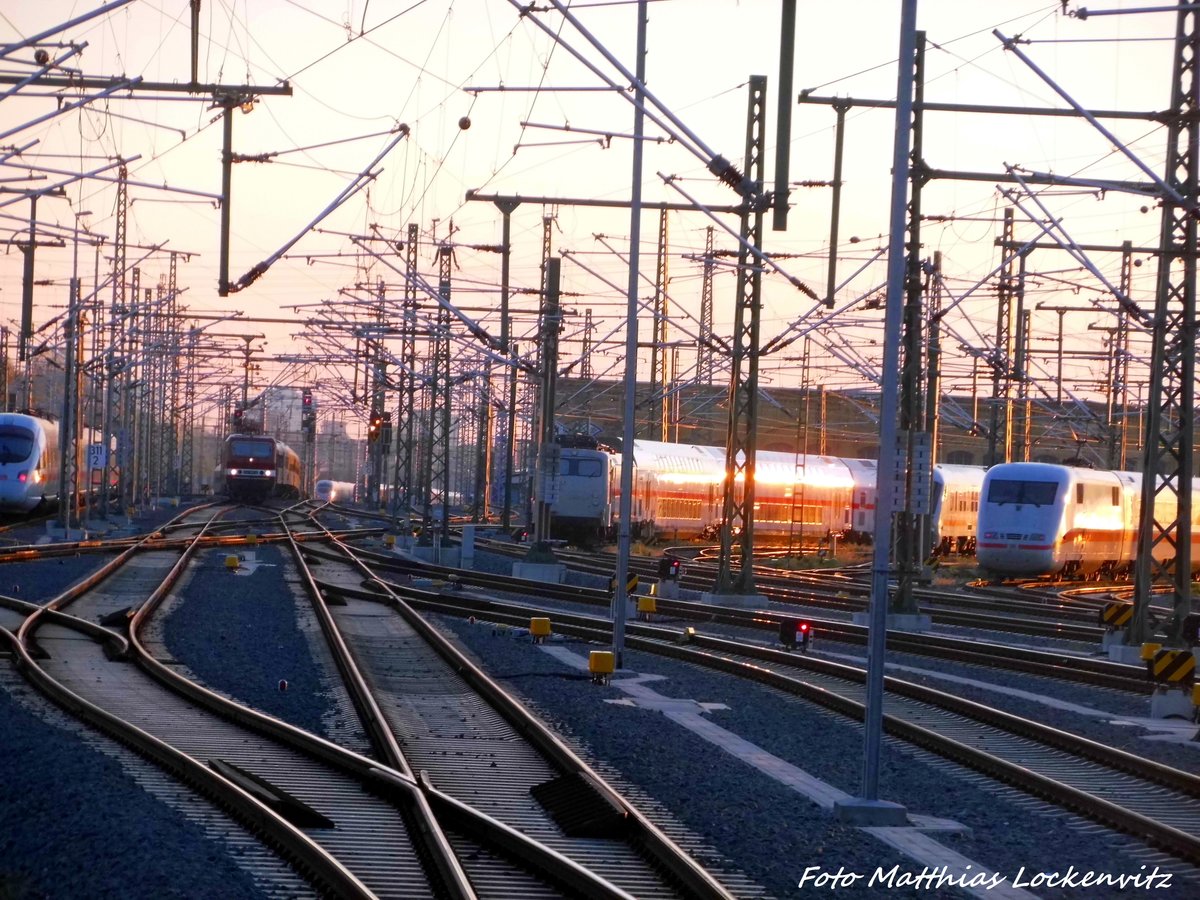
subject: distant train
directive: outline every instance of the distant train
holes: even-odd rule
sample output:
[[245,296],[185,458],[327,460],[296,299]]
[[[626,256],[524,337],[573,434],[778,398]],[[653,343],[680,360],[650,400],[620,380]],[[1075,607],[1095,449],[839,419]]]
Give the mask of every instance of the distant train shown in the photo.
[[23,414],[1,413],[0,418],[0,510],[11,512],[29,512],[41,506],[57,501],[60,485],[59,427],[57,423]]
[[254,502],[261,501],[269,497],[298,498],[302,492],[302,474],[299,455],[283,442],[270,436],[235,434],[227,437],[223,448],[220,489],[233,499]]
[[314,499],[319,503],[352,502],[355,497],[355,487],[353,483],[324,479],[316,481]]
[[[756,455],[754,534],[776,539],[814,539],[836,534],[851,540],[869,540],[873,532],[876,501],[876,461],[759,450]],[[656,536],[677,539],[715,536],[722,517],[725,464],[725,448],[637,440],[634,444],[633,495],[631,499],[631,529],[643,540]],[[603,447],[563,446],[551,515],[551,536],[587,541],[612,539],[618,522],[621,454]],[[934,552],[968,554],[974,551],[977,504],[984,471],[980,466],[935,466],[933,504],[937,535]]]
[[[0,512],[25,513],[49,507],[59,502],[61,462],[58,422],[21,413],[0,413]],[[86,446],[100,439],[91,429],[85,429],[80,441]],[[96,490],[101,482],[98,471],[94,481],[86,490]],[[111,469],[112,484],[116,485],[117,469]]]
[[[976,557],[983,568],[1000,575],[1023,576],[1053,575],[1117,577],[1130,574],[1135,557],[1141,506],[1142,477],[1140,473],[1096,470],[1044,463],[1007,463],[992,467],[984,477],[978,521],[979,537]],[[1170,492],[1161,492],[1156,500],[1155,520],[1159,522],[1173,521],[1176,514],[1174,499]],[[1198,563],[1197,542],[1200,538],[1200,506],[1192,504],[1192,564]],[[1157,558],[1170,551],[1169,545],[1161,541],[1154,550]],[[1192,496],[1200,501],[1200,480],[1192,479]]]

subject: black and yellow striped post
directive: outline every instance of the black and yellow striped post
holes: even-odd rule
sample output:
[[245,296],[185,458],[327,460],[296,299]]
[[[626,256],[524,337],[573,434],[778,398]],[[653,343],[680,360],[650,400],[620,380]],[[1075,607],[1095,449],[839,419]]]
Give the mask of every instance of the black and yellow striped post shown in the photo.
[[1148,671],[1151,679],[1160,684],[1182,687],[1195,681],[1196,657],[1192,649],[1163,648],[1156,651],[1148,663]]
[[[626,593],[627,598],[632,598],[638,589],[639,585],[639,579],[637,574],[631,573],[627,576]],[[615,575],[610,578],[609,587],[609,592],[611,596],[615,596],[617,587],[617,580]]]
[[1099,616],[1101,625],[1111,630],[1126,628],[1132,620],[1134,611],[1134,604],[1126,601],[1113,601],[1105,604],[1101,609]]

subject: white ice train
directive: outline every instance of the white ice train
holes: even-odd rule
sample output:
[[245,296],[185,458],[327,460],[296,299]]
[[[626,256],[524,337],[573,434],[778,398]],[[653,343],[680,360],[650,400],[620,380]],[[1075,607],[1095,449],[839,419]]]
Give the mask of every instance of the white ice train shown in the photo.
[[[977,558],[982,567],[998,575],[1023,576],[1050,575],[1113,577],[1130,573],[1135,556],[1141,506],[1142,477],[1140,473],[1096,470],[1044,463],[1007,463],[992,467],[985,475],[979,509]],[[1192,565],[1200,564],[1196,549],[1200,536],[1200,480],[1192,479]],[[1155,521],[1166,522],[1176,518],[1173,493],[1164,490],[1156,499]],[[1169,545],[1161,541],[1155,548],[1156,558],[1169,552]]]
[[[759,450],[756,455],[754,534],[770,539],[813,540],[837,533],[848,539],[869,540],[874,528],[876,461]],[[725,448],[635,440],[634,449],[633,495],[631,499],[631,527],[635,536],[680,539],[715,535],[722,517],[725,464]],[[563,447],[552,511],[552,536],[583,540],[602,540],[613,537],[618,519],[621,455],[605,447]],[[935,466],[933,498],[938,537],[937,552],[966,554],[974,551],[977,502],[984,470],[978,466]]]
[[11,413],[0,413],[0,512],[29,512],[45,504],[57,501],[60,481],[59,431],[57,423],[25,414]]
[[[61,461],[60,456],[59,426],[56,421],[21,413],[0,413],[0,513],[26,513],[45,508],[59,502]],[[80,439],[82,446],[100,445],[102,439],[96,430],[85,428]],[[100,470],[90,470],[90,486],[81,490],[96,492],[101,484]],[[87,482],[87,470],[82,468],[86,461],[80,455],[80,484]],[[110,485],[116,485],[119,474],[115,468],[110,470]]]
[[355,485],[351,483],[326,479],[317,480],[315,488],[315,501],[321,503],[350,502],[354,501]]

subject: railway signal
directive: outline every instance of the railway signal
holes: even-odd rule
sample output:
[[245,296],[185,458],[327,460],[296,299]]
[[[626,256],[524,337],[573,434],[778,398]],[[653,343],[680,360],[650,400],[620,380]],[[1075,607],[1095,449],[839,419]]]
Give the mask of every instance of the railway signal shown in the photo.
[[663,579],[676,581],[680,578],[682,570],[681,560],[674,558],[664,556],[659,560],[658,567],[658,576]]
[[383,422],[383,418],[380,413],[374,412],[371,416],[368,426],[368,431],[367,436],[369,442],[374,443],[378,441],[381,435]]
[[787,649],[792,650],[797,648],[806,651],[810,648],[813,630],[811,624],[808,620],[789,618],[784,618],[779,625],[779,636],[781,644]]

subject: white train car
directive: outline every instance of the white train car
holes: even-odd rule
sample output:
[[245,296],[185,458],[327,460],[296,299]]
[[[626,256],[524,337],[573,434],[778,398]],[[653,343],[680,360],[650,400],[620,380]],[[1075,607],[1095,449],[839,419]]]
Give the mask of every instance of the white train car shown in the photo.
[[[980,500],[978,556],[979,564],[996,575],[1033,576],[1061,574],[1079,577],[1113,577],[1129,573],[1134,562],[1141,507],[1141,473],[1094,470],[1053,464],[1011,463],[994,466],[985,477]],[[1161,492],[1156,502],[1156,520],[1161,522],[1175,519],[1174,499],[1170,492]],[[1196,560],[1196,541],[1200,539],[1200,510],[1193,504],[1193,560]],[[1157,558],[1169,552],[1169,546],[1161,541],[1154,550]],[[1200,481],[1192,480],[1192,491],[1195,498]]]
[[602,539],[609,524],[616,521],[618,510],[616,504],[619,492],[619,472],[620,458],[606,448],[590,447],[565,447],[561,451],[556,489],[557,493],[551,508],[553,534],[590,542]]
[[[755,535],[778,540],[819,539],[834,534],[850,539],[868,540],[873,532],[876,500],[876,461],[760,450],[756,455],[754,519]],[[656,536],[673,540],[716,536],[723,515],[725,448],[639,440],[635,441],[631,529],[635,537],[646,539]],[[564,447],[561,451],[556,499],[552,506],[552,535],[585,541],[611,539],[616,533],[619,511],[621,454],[598,447]],[[984,470],[967,466],[938,466],[935,471],[935,498],[945,497],[948,501],[935,507],[941,544],[945,552],[969,552],[974,548],[975,522],[973,514]],[[735,487],[740,501],[743,481],[740,477]]]
[[19,413],[0,413],[0,511],[25,513],[58,500],[60,473],[59,430],[57,422]]
[[986,471],[983,467],[949,464],[936,464],[933,475],[932,515],[935,540],[933,551],[938,556],[956,555],[963,556],[976,554],[977,545],[977,530],[980,497]]
[[355,484],[327,479],[321,479],[316,482],[314,496],[315,501],[320,503],[353,502],[355,493]]

